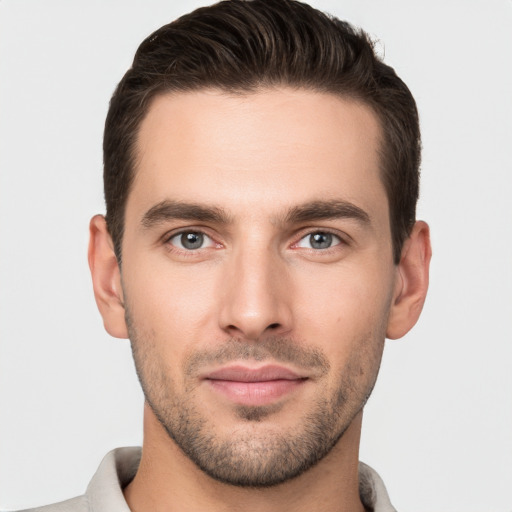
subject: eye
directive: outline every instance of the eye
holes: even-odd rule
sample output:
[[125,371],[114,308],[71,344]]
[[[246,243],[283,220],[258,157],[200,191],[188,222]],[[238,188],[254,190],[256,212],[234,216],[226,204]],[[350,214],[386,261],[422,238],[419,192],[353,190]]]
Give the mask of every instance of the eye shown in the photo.
[[197,231],[186,231],[177,234],[171,237],[168,242],[173,246],[179,249],[190,251],[201,249],[207,247],[213,247],[215,244],[213,240],[205,234],[201,232]]
[[340,244],[342,242],[340,238],[332,233],[319,231],[317,232],[311,233],[304,237],[297,243],[297,247],[312,249],[317,250],[324,250]]

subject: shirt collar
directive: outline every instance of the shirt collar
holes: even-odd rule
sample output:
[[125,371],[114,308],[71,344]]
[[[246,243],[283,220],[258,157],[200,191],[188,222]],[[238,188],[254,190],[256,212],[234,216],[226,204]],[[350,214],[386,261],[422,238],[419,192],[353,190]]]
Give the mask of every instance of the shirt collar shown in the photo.
[[[124,498],[122,489],[132,480],[136,473],[141,457],[141,448],[137,447],[116,448],[105,456],[87,489],[86,496],[90,512],[131,512]],[[359,466],[360,496],[363,504],[368,511],[377,512],[396,512],[395,508],[391,505],[387,491],[381,478],[373,469],[360,461]]]

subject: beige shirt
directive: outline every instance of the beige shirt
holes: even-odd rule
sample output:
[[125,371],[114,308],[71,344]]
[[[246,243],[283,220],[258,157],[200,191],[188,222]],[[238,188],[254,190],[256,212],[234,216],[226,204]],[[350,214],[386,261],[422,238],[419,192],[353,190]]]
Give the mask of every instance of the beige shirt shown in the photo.
[[[30,512],[131,512],[124,498],[122,490],[134,477],[138,467],[142,450],[138,447],[116,448],[107,454],[104,458],[88,486],[84,495],[56,504],[30,509]],[[383,482],[376,472],[364,463],[359,463],[360,498],[367,510],[375,512],[397,512],[391,504]]]

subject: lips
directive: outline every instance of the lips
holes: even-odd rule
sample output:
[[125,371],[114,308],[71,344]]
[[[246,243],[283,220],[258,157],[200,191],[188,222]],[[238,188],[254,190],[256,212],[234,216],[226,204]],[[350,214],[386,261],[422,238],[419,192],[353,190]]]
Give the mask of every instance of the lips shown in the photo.
[[213,380],[235,381],[242,382],[261,382],[277,380],[294,380],[304,378],[287,368],[275,365],[268,365],[260,368],[254,369],[242,366],[233,366],[219,369],[207,374],[206,378]]
[[204,380],[214,392],[218,393],[228,400],[240,405],[252,406],[265,405],[272,403],[294,392],[307,381],[307,377],[302,376],[287,368],[275,365],[268,365],[255,369],[242,366],[232,366],[215,370],[205,375]]

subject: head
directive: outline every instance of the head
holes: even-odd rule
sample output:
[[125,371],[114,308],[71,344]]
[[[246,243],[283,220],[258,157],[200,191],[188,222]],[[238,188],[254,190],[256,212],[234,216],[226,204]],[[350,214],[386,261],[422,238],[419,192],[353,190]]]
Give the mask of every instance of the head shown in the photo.
[[194,91],[212,88],[236,94],[250,93],[261,89],[281,86],[333,94],[342,98],[358,100],[371,109],[377,117],[381,128],[381,137],[379,147],[381,179],[387,193],[395,264],[399,261],[403,244],[414,224],[419,187],[419,172],[421,145],[418,115],[414,99],[406,85],[375,53],[373,43],[363,31],[300,2],[288,0],[231,0],[196,10],[159,29],[143,41],[136,53],[132,67],[121,80],[112,98],[105,126],[104,141],[104,177],[107,224],[115,246],[117,257],[121,261],[125,209],[136,167],[136,146],[140,126],[154,98],[165,93]]
[[418,184],[419,138],[416,109],[411,95],[395,73],[376,58],[367,36],[298,2],[257,0],[250,2],[229,1],[201,9],[164,27],[143,42],[112,100],[105,129],[105,184],[108,217],[95,217],[91,223],[90,261],[97,301],[107,329],[113,336],[130,338],[138,374],[146,397],[149,436],[160,432],[208,476],[234,485],[263,487],[280,484],[312,468],[341,447],[357,457],[357,434],[363,407],[373,387],[378,371],[385,337],[399,338],[415,324],[421,310],[427,287],[430,251],[426,224],[413,222]]

